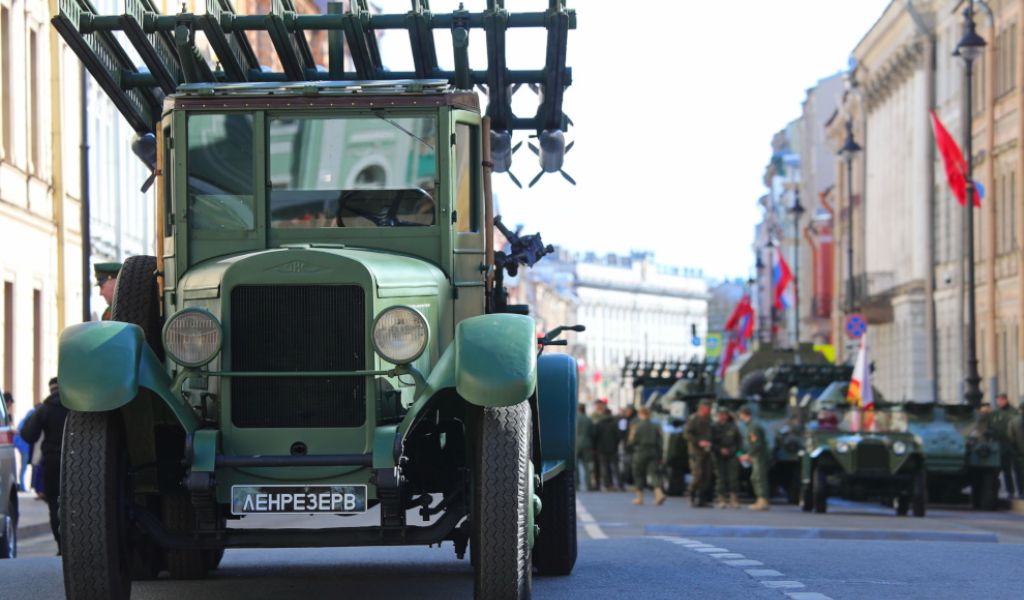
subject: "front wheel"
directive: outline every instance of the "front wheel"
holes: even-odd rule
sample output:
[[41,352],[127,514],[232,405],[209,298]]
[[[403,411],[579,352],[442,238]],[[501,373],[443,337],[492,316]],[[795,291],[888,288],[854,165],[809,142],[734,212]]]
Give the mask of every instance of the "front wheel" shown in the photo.
[[127,600],[131,592],[128,505],[128,468],[123,426],[118,412],[87,413],[72,411],[66,420],[62,454],[60,513],[62,557],[65,591],[68,600],[88,600],[100,598],[115,600]]
[[912,490],[911,503],[911,508],[913,516],[918,517],[924,517],[926,513],[927,491],[926,472],[922,468],[915,476]]
[[531,487],[529,470],[532,426],[530,404],[523,402],[513,406],[482,409],[474,440],[471,554],[474,566],[474,597],[478,600],[524,600],[530,598],[532,590],[532,569],[528,530]]
[[533,563],[540,575],[555,575],[562,576],[571,574],[577,558],[577,530],[575,500],[576,496],[573,474],[566,470],[544,484],[540,495],[542,509],[537,518],[539,532],[534,546]]
[[972,504],[974,508],[986,511],[992,511],[996,509],[997,505],[998,479],[996,470],[992,469],[988,469],[983,471],[974,478],[974,482],[971,489]]

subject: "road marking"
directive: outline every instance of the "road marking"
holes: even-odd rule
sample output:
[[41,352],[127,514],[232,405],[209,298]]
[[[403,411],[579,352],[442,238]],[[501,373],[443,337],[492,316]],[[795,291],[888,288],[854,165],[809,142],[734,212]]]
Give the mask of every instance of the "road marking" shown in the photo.
[[599,540],[608,538],[601,528],[596,522],[594,518],[577,498],[576,504],[577,516],[579,520],[583,525],[585,532],[589,535],[591,539]]
[[765,580],[761,582],[763,586],[774,589],[794,589],[807,587],[802,583],[797,581],[785,580]]
[[746,557],[743,554],[727,552],[725,553],[720,553],[708,554],[714,558],[725,559],[741,559]]
[[816,592],[793,592],[785,594],[793,600],[832,600],[832,598],[826,595]]
[[764,563],[756,560],[746,559],[742,559],[740,560],[724,560],[723,562],[728,565],[732,566],[741,567],[752,566],[763,566]]
[[782,576],[782,573],[776,570],[772,569],[745,569],[746,573],[752,577],[778,577]]
[[705,547],[701,548],[695,548],[694,550],[698,552],[705,553],[719,553],[728,552],[728,550],[723,548],[715,547]]

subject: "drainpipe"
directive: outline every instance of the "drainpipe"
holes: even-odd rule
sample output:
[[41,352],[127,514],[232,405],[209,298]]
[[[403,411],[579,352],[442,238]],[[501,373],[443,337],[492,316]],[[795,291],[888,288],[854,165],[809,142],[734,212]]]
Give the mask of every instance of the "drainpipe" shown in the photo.
[[81,79],[81,141],[80,148],[81,212],[82,260],[82,322],[91,321],[91,248],[89,170],[88,149],[88,100],[87,75],[85,67],[80,67]]
[[[929,122],[926,135],[927,149],[927,158],[925,167],[926,187],[926,219],[927,225],[925,253],[928,267],[925,274],[926,371],[929,401],[938,402],[938,340],[935,295],[936,283],[934,251],[936,247],[935,232],[935,173],[936,147],[932,130]],[[923,17],[915,8],[912,0],[905,0],[906,8],[915,25],[916,30],[926,39],[926,106],[922,118],[930,119],[929,112],[936,107],[937,93],[935,80],[936,66],[936,48],[935,35]]]
[[[53,220],[56,230],[56,267],[57,271],[56,296],[57,330],[62,332],[66,323],[66,297],[65,248],[66,242],[64,216],[65,192],[63,181],[62,140],[62,112],[60,88],[61,47],[56,29],[49,27],[50,76],[51,166],[51,192],[53,196]],[[49,0],[50,14],[58,14],[58,0]]]

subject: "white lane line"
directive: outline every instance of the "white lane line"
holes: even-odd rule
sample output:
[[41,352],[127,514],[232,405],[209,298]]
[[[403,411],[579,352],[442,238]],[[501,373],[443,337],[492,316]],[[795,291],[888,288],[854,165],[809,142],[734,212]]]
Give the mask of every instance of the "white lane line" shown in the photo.
[[737,560],[725,560],[721,562],[731,566],[740,567],[746,567],[763,566],[762,562],[756,560],[746,559],[741,559]]
[[577,498],[576,505],[577,517],[583,525],[585,531],[591,538],[597,540],[609,538],[603,531],[589,512]]
[[797,581],[783,580],[765,580],[761,581],[761,584],[769,588],[776,589],[797,589],[807,587],[802,583]]
[[832,598],[821,593],[815,592],[791,592],[786,594],[790,598],[793,600],[832,600]]
[[746,557],[743,554],[728,552],[724,553],[714,553],[708,555],[715,558],[724,559],[741,559]]
[[724,548],[716,547],[706,547],[704,548],[695,548],[694,551],[702,553],[719,553],[728,552],[728,550]]
[[782,573],[776,570],[772,569],[745,569],[746,573],[752,577],[778,577],[782,576]]

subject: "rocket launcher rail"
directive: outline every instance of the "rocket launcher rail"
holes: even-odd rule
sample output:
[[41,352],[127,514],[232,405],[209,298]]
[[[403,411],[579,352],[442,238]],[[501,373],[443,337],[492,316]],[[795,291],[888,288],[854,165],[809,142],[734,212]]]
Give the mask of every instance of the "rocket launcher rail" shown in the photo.
[[[503,0],[487,0],[487,10],[475,13],[460,9],[448,14],[432,14],[428,0],[411,0],[411,9],[403,14],[371,14],[367,0],[352,0],[346,12],[341,2],[329,2],[327,14],[308,15],[296,13],[292,0],[274,0],[268,15],[237,15],[230,0],[206,0],[206,14],[159,15],[153,0],[125,0],[124,15],[99,15],[90,0],[60,0],[52,24],[138,134],[152,133],[160,116],[162,100],[186,83],[276,83],[442,80],[459,89],[483,86],[490,97],[487,111],[498,148],[511,148],[511,131],[523,130],[548,137],[560,137],[570,123],[562,110],[563,91],[571,84],[571,69],[566,66],[567,32],[576,27],[576,11],[566,8],[564,0],[551,0],[545,12],[509,13]],[[511,28],[543,28],[548,32],[545,64],[538,70],[509,70],[506,65],[506,32]],[[408,32],[415,70],[410,72],[391,71],[382,63],[376,32],[401,29]],[[260,64],[244,32],[266,31],[284,71],[273,73]],[[539,100],[537,114],[524,118],[512,114],[511,95],[523,84],[537,92]],[[470,29],[485,31],[488,69],[470,70],[468,54]],[[451,30],[455,69],[449,72],[438,67],[434,30]],[[328,31],[329,66],[317,66],[305,36],[305,31]],[[202,31],[217,61],[214,69],[196,46],[196,33]],[[344,71],[344,49],[347,44],[355,71]],[[497,171],[507,170],[511,155],[495,161]],[[121,42],[126,39],[141,65]],[[562,165],[560,156],[548,163]]]

